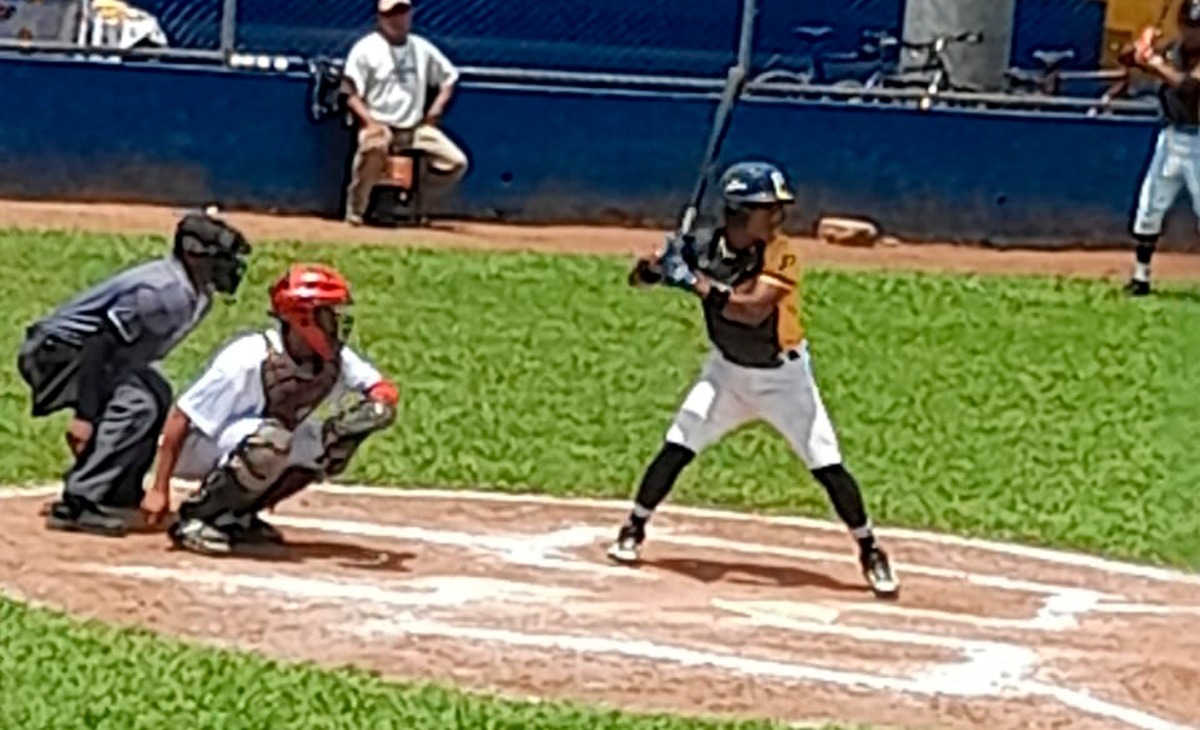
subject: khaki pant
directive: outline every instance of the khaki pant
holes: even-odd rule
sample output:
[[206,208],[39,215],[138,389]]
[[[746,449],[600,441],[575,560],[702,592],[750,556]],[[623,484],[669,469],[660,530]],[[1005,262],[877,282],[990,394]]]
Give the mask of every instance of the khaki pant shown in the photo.
[[428,170],[435,174],[425,176],[421,181],[440,186],[458,182],[467,171],[468,160],[464,152],[440,129],[425,124],[410,130],[382,127],[382,134],[364,128],[359,131],[357,150],[353,162],[350,185],[347,191],[347,218],[360,219],[366,211],[372,189],[385,174],[388,156],[398,154],[407,149],[422,150],[428,162]]

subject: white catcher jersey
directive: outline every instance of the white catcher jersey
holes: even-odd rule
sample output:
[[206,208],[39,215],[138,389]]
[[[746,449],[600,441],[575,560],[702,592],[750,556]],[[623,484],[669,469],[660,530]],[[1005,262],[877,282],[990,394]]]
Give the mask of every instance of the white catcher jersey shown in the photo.
[[[251,334],[235,339],[219,352],[208,368],[181,396],[177,405],[191,422],[193,429],[214,440],[233,423],[248,418],[262,418],[267,401],[263,390],[262,368],[268,357],[268,338],[272,347],[278,349],[282,348],[281,335],[277,328]],[[341,350],[341,378],[326,401],[333,404],[350,392],[365,392],[382,381],[383,377],[377,369],[346,345]]]

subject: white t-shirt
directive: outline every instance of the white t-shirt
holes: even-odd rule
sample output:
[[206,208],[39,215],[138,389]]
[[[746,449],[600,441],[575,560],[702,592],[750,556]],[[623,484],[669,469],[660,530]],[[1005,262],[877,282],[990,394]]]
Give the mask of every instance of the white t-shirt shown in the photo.
[[[191,422],[192,428],[214,441],[225,428],[242,419],[262,416],[266,403],[262,380],[262,367],[268,356],[267,342],[263,335],[270,338],[274,349],[282,348],[279,330],[272,329],[238,338],[221,350],[206,371],[186,391],[179,400],[178,406]],[[382,375],[369,363],[348,347],[341,348],[341,380],[327,399],[326,403],[335,403],[349,392],[364,392],[383,380]]]
[[373,32],[358,41],[351,49],[345,62],[344,76],[353,82],[358,93],[362,96],[373,119],[381,124],[404,129],[414,129],[423,120],[428,87],[455,81],[459,78],[458,69],[428,40],[410,33],[404,45],[394,46],[378,32]]

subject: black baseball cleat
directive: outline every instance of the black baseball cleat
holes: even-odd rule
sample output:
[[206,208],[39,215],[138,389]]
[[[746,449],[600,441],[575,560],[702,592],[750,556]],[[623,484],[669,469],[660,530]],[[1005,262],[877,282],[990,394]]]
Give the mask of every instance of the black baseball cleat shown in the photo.
[[204,555],[224,555],[232,552],[232,544],[229,534],[199,519],[190,519],[180,519],[169,528],[168,534],[175,547]]
[[1151,292],[1151,286],[1149,281],[1134,279],[1128,281],[1123,290],[1127,295],[1137,297],[1148,296]]
[[606,552],[609,559],[617,563],[628,565],[638,562],[640,555],[640,548],[645,538],[645,532],[643,527],[628,522],[622,526],[616,539]]
[[863,574],[872,591],[876,597],[888,599],[898,598],[899,593],[899,582],[891,566],[887,555],[881,548],[873,547],[860,554],[860,561]]
[[281,532],[275,527],[262,519],[256,514],[238,516],[225,530],[234,544],[261,545],[282,545],[285,541]]
[[68,500],[60,500],[52,504],[46,515],[45,524],[48,529],[60,531],[89,533],[109,537],[121,537],[127,534],[129,526],[127,520],[122,516],[109,513],[102,507],[84,500],[72,498]]

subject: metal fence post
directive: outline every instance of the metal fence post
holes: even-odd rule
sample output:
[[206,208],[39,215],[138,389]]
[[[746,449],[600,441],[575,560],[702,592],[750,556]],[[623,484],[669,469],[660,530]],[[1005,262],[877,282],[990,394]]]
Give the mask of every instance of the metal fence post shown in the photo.
[[237,31],[237,20],[238,0],[223,0],[223,4],[220,29],[220,49],[227,63],[235,50]]

